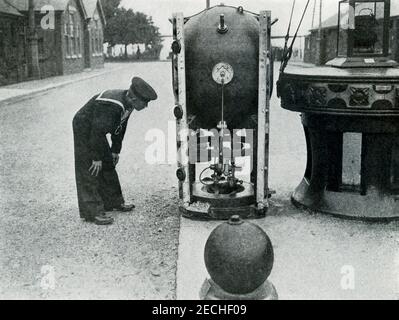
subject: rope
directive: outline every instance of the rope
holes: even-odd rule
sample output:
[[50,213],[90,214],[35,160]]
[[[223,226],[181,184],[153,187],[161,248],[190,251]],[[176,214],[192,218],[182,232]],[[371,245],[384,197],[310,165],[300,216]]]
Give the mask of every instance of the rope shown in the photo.
[[288,62],[291,58],[293,50],[293,47],[295,42],[300,28],[302,24],[303,20],[308,8],[310,1],[310,0],[307,1],[307,2],[300,21],[290,46],[288,50],[286,50],[288,51],[283,53],[283,58],[280,69],[280,73],[281,75],[284,71],[288,63]]
[[[284,62],[284,58],[287,54],[288,50],[288,42],[289,40],[291,27],[293,14],[295,6],[296,0],[294,0],[293,3],[293,5],[291,11],[290,19],[287,32],[285,39],[284,47],[283,52],[283,60]],[[280,67],[280,72],[284,71],[282,70],[283,62]]]
[[296,0],[294,0],[293,3],[293,5],[291,11],[290,19],[288,27],[288,29],[286,37],[286,44],[288,43],[290,32],[292,21],[293,14],[296,2]]

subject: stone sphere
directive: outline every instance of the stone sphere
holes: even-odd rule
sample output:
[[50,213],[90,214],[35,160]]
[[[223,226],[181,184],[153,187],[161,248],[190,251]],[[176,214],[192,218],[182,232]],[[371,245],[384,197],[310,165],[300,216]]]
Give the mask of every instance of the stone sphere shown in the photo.
[[205,265],[212,280],[225,291],[232,294],[247,294],[252,292],[257,289],[266,281],[270,274],[273,266],[274,256],[272,244],[266,233],[258,226],[252,223],[244,221],[238,216],[233,216],[229,221],[218,226],[210,235],[205,246]]

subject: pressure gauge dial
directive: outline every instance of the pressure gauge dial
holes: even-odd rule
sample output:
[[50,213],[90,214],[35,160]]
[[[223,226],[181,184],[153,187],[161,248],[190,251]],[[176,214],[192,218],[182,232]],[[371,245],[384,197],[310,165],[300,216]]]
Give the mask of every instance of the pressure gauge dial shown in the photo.
[[212,76],[214,81],[219,84],[223,84],[225,85],[231,82],[234,76],[234,72],[233,68],[230,64],[222,62],[216,65],[213,69]]

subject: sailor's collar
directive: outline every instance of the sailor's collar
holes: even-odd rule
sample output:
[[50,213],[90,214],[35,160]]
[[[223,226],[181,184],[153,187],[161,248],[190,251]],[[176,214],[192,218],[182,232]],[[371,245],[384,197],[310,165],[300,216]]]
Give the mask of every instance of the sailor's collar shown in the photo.
[[123,114],[126,110],[126,108],[122,102],[118,100],[111,98],[107,97],[104,97],[104,93],[107,91],[103,91],[96,99],[96,101],[100,101],[112,103],[117,105],[121,107],[123,111]]

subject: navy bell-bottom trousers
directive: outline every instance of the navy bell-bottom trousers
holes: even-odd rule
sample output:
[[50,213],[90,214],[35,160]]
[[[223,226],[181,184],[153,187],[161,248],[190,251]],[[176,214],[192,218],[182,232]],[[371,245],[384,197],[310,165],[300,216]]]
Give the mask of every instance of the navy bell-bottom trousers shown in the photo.
[[89,169],[92,164],[91,154],[88,143],[90,135],[90,131],[85,124],[80,124],[78,120],[74,119],[73,123],[74,141],[75,169],[75,174],[80,217],[84,219],[91,220],[97,215],[124,204],[119,178],[112,161],[112,154],[109,148],[109,154],[103,160],[103,168],[100,172],[97,177],[91,175]]

